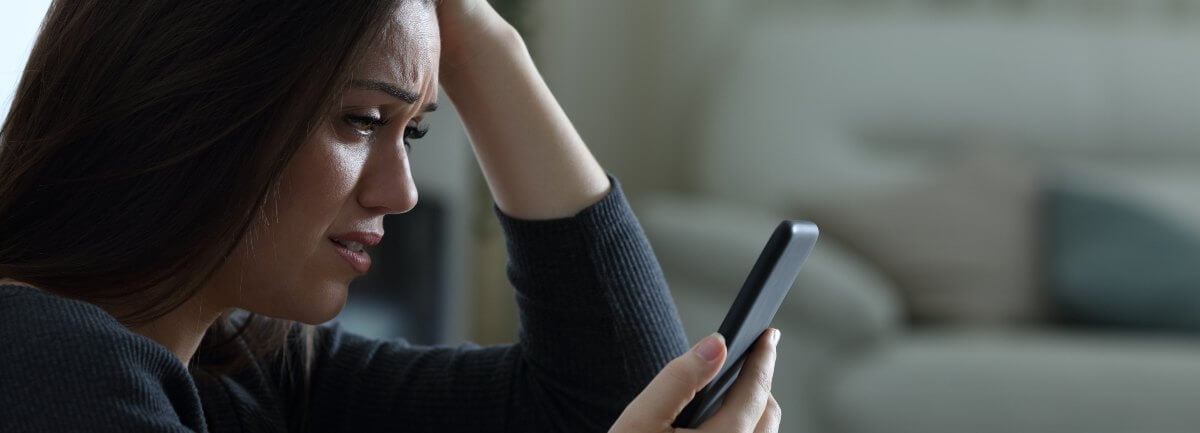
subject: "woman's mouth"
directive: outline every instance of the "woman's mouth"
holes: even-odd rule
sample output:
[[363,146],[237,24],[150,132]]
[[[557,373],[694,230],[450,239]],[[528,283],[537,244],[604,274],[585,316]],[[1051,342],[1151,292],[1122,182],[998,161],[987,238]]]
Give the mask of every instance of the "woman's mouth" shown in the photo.
[[355,271],[361,274],[365,274],[369,269],[371,265],[371,257],[364,249],[364,245],[358,242],[345,240],[330,239],[332,245],[335,249],[350,265]]
[[363,244],[357,242],[346,240],[331,239],[336,243],[346,248],[356,252],[363,252],[364,248]]

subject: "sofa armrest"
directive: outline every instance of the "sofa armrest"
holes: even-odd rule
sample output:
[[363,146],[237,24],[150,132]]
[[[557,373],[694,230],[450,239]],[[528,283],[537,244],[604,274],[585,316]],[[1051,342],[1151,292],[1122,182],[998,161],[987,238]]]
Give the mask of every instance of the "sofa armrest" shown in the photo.
[[[774,227],[787,217],[767,210],[753,209],[715,200],[661,195],[638,202],[640,219],[669,280],[688,280],[686,290],[673,290],[674,296],[701,296],[711,299],[726,299],[731,304]],[[899,328],[901,313],[894,286],[872,266],[845,248],[835,239],[823,234],[776,317],[774,324],[782,329],[796,327],[805,332],[815,334],[838,345],[860,346],[878,341]],[[720,311],[727,309],[728,305],[721,305]]]

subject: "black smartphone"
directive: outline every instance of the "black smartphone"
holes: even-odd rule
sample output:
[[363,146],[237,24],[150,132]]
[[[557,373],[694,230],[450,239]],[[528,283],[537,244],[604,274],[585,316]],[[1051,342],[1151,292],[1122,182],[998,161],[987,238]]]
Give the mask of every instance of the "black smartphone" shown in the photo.
[[768,327],[797,276],[802,265],[816,244],[819,232],[817,226],[809,221],[788,221],[779,224],[765,246],[719,328],[719,333],[726,338],[728,357],[712,381],[698,392],[677,417],[672,426],[679,428],[696,428],[714,413],[720,405],[726,392],[738,376],[742,365],[752,345]]

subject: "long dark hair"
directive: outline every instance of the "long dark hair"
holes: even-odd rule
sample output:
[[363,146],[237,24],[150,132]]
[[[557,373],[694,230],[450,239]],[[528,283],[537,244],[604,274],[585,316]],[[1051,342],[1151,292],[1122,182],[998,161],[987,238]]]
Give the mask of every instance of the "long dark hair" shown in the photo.
[[[172,311],[196,293],[238,245],[276,187],[282,170],[332,107],[353,66],[389,22],[399,0],[295,1],[200,0],[166,1],[55,0],[50,7],[0,133],[0,276],[27,282],[56,294],[102,305],[119,305],[131,311],[117,318],[128,326],[144,323]],[[283,321],[254,316],[234,327],[225,316],[212,327],[201,350],[214,350],[241,335],[264,359],[278,353],[287,330],[301,328]]]

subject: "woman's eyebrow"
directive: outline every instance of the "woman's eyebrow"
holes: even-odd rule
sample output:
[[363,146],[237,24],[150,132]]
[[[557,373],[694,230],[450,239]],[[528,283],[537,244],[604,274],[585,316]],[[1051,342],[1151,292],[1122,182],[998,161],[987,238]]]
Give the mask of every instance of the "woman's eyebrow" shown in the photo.
[[[403,89],[396,85],[390,83],[374,80],[355,79],[351,81],[351,87],[358,89],[373,90],[380,91],[410,104],[416,103],[420,98],[420,94]],[[438,103],[432,103],[427,104],[424,111],[429,112],[435,111],[438,107]]]

